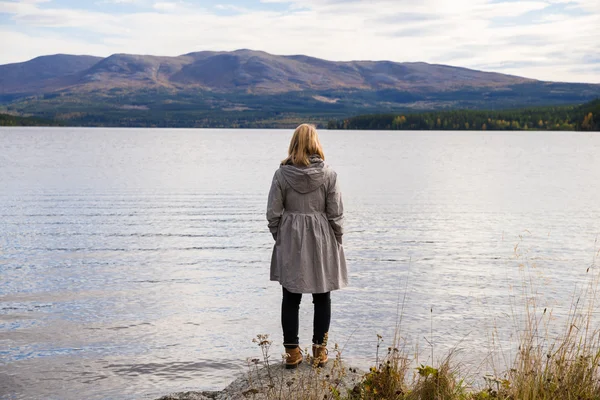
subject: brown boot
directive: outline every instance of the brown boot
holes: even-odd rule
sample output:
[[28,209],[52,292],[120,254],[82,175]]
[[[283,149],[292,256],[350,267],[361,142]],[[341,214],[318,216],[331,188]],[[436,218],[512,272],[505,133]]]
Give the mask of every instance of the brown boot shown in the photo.
[[328,353],[327,349],[325,345],[318,345],[314,344],[312,348],[314,360],[314,363],[319,367],[324,367],[328,360]]
[[286,356],[285,361],[285,365],[286,369],[293,369],[297,368],[300,363],[302,362],[303,358],[301,351],[299,347],[295,347],[297,348],[289,349],[285,348]]

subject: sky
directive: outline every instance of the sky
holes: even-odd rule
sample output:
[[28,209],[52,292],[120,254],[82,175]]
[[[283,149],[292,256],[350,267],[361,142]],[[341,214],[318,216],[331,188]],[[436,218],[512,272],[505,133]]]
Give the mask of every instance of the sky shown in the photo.
[[337,61],[362,60],[390,60],[400,62],[424,62],[457,66],[553,81],[600,83],[600,0],[285,0],[15,0],[0,0],[0,64],[26,61],[38,56],[58,53],[106,56],[116,53],[124,53],[175,56],[195,51],[210,50],[228,51],[245,48],[282,55],[301,54]]

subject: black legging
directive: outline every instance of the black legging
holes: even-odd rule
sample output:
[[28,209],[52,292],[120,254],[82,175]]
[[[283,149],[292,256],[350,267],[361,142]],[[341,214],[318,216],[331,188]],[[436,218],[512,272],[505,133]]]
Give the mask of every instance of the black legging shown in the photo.
[[[283,295],[281,317],[284,339],[284,346],[287,348],[294,348],[298,346],[299,342],[298,334],[299,328],[299,308],[302,297],[302,293],[294,293],[290,292],[283,286]],[[325,293],[312,294],[314,307],[313,336],[313,344],[323,344],[325,339],[325,334],[329,331],[331,315],[331,307],[330,292]]]

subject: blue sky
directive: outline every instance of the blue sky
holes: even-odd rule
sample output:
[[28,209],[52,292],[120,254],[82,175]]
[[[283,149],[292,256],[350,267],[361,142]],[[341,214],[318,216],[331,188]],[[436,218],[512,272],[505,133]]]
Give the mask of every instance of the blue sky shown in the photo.
[[600,0],[507,0],[206,0],[0,0],[0,64],[24,61],[40,55],[61,53],[106,56],[116,53],[126,53],[174,56],[194,51],[249,48],[277,54],[303,54],[333,60],[384,60],[439,63],[518,75],[544,80],[600,83]]

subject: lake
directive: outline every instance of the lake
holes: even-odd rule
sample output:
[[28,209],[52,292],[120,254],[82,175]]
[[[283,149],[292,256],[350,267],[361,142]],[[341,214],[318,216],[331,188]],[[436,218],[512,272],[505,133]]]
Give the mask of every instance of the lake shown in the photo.
[[[0,136],[0,397],[10,399],[153,398],[175,391],[221,389],[247,368],[247,358],[261,354],[251,338],[266,332],[273,340],[272,357],[278,360],[282,351],[279,318],[281,288],[269,280],[269,263],[273,242],[265,220],[266,200],[273,173],[286,153],[292,130],[2,128]],[[530,277],[539,295],[538,305],[555,310],[558,324],[572,302],[573,294],[585,286],[600,245],[600,133],[571,132],[392,132],[320,131],[328,163],[338,172],[346,210],[344,246],[350,272],[350,287],[332,294],[333,311],[330,341],[344,347],[343,356],[358,367],[368,368],[374,360],[378,333],[387,344],[393,335],[399,307],[403,309],[401,331],[408,347],[421,349],[420,362],[429,363],[455,348],[473,374],[483,374],[492,330],[496,328],[508,352],[515,343],[513,320],[524,303],[519,301],[521,283]],[[301,344],[310,346],[312,318],[311,299],[305,296],[301,309]]]

